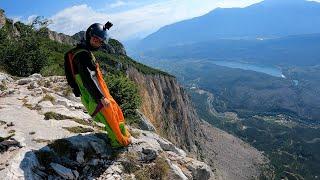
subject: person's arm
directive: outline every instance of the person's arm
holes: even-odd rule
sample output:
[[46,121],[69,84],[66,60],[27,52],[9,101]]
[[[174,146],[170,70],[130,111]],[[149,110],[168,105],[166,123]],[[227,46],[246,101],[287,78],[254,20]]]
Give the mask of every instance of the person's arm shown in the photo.
[[104,96],[98,84],[96,77],[96,69],[95,64],[93,64],[91,55],[87,52],[79,52],[75,57],[75,65],[80,75],[83,82],[84,86],[89,92],[91,96],[99,102],[100,100],[104,98]]

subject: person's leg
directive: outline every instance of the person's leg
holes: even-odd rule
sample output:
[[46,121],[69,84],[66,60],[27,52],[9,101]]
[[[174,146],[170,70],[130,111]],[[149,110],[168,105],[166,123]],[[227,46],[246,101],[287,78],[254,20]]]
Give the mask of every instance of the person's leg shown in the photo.
[[[97,104],[83,85],[82,81],[79,75],[76,79],[81,93],[81,101],[82,103],[85,107],[89,114],[92,114],[95,110],[97,106]],[[118,141],[117,142],[116,137],[115,135],[107,123],[107,121],[104,116],[101,112],[98,112],[94,118],[93,116],[93,120],[97,122],[103,123],[105,127],[105,129],[113,147],[119,147],[120,145]]]
[[130,143],[129,140],[128,133],[126,133],[125,129],[124,125],[120,125],[117,116],[114,102],[111,101],[109,105],[101,110],[101,112],[105,118],[106,121],[112,131],[115,135],[116,138],[121,145],[126,146]]
[[[114,135],[119,144],[123,146],[127,146],[130,142],[128,134],[123,122],[121,126],[119,122],[124,120],[118,117],[118,106],[117,104],[110,94],[108,89],[104,81],[101,73],[97,67],[98,71],[98,72],[97,76],[99,80],[99,84],[101,87],[103,91],[105,96],[110,100],[110,104],[106,107],[103,107],[100,111],[102,114],[105,120],[101,119],[106,126],[107,123],[106,130],[110,130]],[[78,84],[82,84],[81,78],[78,79]],[[80,92],[83,88],[85,91],[85,89],[82,85],[82,88],[80,86]],[[91,98],[90,94],[88,94],[88,97]],[[91,113],[95,110],[91,111],[88,112]],[[89,102],[89,104],[91,100],[90,98]],[[111,137],[111,132],[110,135]]]
[[101,112],[100,112],[95,116],[94,120],[97,122],[101,122],[100,123],[104,124],[105,128],[105,129],[107,132],[108,138],[110,139],[112,147],[121,147],[121,144],[118,142],[114,133],[108,124],[107,121]]

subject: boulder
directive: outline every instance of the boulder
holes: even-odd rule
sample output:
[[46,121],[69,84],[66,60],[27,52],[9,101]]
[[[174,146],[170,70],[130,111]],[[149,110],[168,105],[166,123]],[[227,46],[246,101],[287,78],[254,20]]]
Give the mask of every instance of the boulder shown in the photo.
[[165,151],[170,151],[175,152],[175,153],[180,155],[184,157],[186,157],[186,153],[182,150],[178,148],[170,142],[163,139],[157,139],[157,141],[162,149]]
[[58,174],[62,177],[66,179],[76,179],[76,177],[72,170],[61,165],[56,163],[50,163],[51,168]]
[[192,172],[193,179],[206,180],[212,179],[213,177],[213,172],[212,172],[210,167],[206,164],[205,163],[194,160],[187,164],[187,168]]
[[23,85],[28,84],[36,79],[32,78],[24,78],[22,79],[21,79],[17,81],[18,85]]
[[41,74],[36,73],[31,75],[30,74],[29,78],[38,79],[38,80],[43,78]]
[[140,119],[139,126],[142,130],[150,131],[155,132],[156,130],[155,128],[148,118],[144,116],[141,112],[137,110],[137,113]]
[[158,155],[157,151],[153,149],[150,148],[146,149],[144,148],[143,147],[142,152],[141,160],[145,162],[150,162],[156,159]]

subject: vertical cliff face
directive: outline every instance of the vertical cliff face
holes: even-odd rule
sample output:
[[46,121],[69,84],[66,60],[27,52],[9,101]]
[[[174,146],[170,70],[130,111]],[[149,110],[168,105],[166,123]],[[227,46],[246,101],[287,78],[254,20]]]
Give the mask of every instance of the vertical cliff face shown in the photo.
[[226,179],[248,179],[257,178],[261,173],[261,169],[267,161],[263,154],[241,140],[225,132],[213,127],[199,118],[189,98],[182,87],[179,85],[174,77],[163,75],[147,75],[140,72],[136,69],[132,67],[128,67],[127,74],[131,80],[138,84],[142,100],[142,104],[140,111],[147,117],[148,117],[160,135],[168,139],[181,148],[189,152],[190,155],[206,162],[216,171],[217,178]]
[[188,97],[184,92],[183,88],[181,88],[173,77],[161,75],[146,75],[139,72],[134,68],[130,67],[126,71],[130,78],[139,85],[140,93],[142,100],[141,112],[148,117],[157,130],[159,134],[169,139],[183,149],[193,153],[197,154],[198,150],[195,136],[202,136],[201,132],[197,131],[199,124],[199,120],[197,119],[195,111],[192,107]]

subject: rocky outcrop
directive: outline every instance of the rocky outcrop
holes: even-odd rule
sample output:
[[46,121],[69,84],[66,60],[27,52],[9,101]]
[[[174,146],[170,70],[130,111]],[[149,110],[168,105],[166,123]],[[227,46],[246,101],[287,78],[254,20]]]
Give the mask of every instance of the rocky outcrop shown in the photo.
[[[216,175],[207,164],[187,156],[187,153],[162,137],[153,132],[129,127],[132,137],[132,143],[129,147],[121,149],[112,149],[108,139],[100,124],[90,122],[91,118],[86,112],[79,98],[74,97],[68,89],[65,78],[56,76],[50,77],[42,77],[39,73],[25,78],[17,78],[13,79],[8,75],[0,73],[1,82],[5,82],[7,87],[3,92],[0,101],[0,138],[0,159],[0,179],[136,179],[146,178],[151,179],[215,179]],[[145,122],[143,126],[152,130],[152,126],[149,121],[144,115],[140,114]]]
[[4,26],[6,22],[6,18],[4,14],[4,10],[0,9],[0,29]]
[[215,174],[223,179],[250,179],[253,177],[257,178],[260,173],[260,169],[267,161],[263,154],[241,140],[225,132],[213,127],[199,118],[192,105],[188,96],[173,77],[162,75],[146,75],[141,73],[131,66],[127,70],[127,74],[132,80],[138,84],[143,103],[140,111],[148,118],[155,127],[158,133],[197,158],[205,161],[214,169],[218,169],[219,173]]
[[177,153],[163,149],[158,142],[169,143],[153,133],[136,129],[130,129],[135,133],[139,133],[133,139],[133,143],[126,149],[119,150],[111,148],[106,135],[102,133],[78,135],[62,139],[59,139],[36,151],[26,153],[26,154],[21,164],[33,164],[33,166],[23,166],[25,172],[29,172],[23,176],[34,177],[42,176],[42,178],[49,177],[53,179],[63,178],[68,179],[106,179],[110,178],[119,179],[123,179],[141,176],[140,173],[148,179],[152,178],[155,179],[214,179],[214,175],[209,166],[202,162],[186,157],[185,153],[181,150]]
[[78,43],[78,41],[74,39],[70,36],[66,35],[62,33],[58,33],[54,31],[48,30],[46,31],[48,32],[46,32],[49,39],[62,43],[72,45],[74,45]]
[[73,39],[79,42],[84,39],[85,33],[85,31],[81,31],[71,36]]
[[104,47],[104,48],[107,52],[108,53],[110,54],[123,55],[125,56],[126,55],[126,51],[123,45],[118,40],[114,39],[110,39],[108,43],[109,44]]

